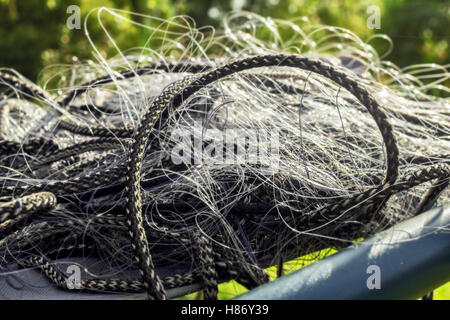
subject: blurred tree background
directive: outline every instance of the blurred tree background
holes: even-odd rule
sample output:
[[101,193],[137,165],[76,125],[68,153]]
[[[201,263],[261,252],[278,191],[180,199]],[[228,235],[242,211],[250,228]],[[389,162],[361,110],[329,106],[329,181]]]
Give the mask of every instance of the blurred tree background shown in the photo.
[[[71,63],[74,56],[81,60],[92,59],[92,49],[87,40],[83,30],[69,30],[66,26],[66,21],[70,15],[66,9],[71,5],[78,5],[81,9],[81,22],[92,8],[102,6],[111,7],[164,18],[180,14],[192,16],[198,26],[211,25],[218,28],[224,13],[233,10],[248,10],[262,15],[282,19],[289,19],[307,15],[311,22],[338,26],[350,29],[364,40],[376,33],[387,34],[394,42],[394,50],[387,58],[402,67],[410,64],[432,62],[447,65],[450,61],[448,50],[450,39],[450,1],[430,0],[321,0],[235,0],[229,1],[209,0],[64,0],[0,0],[0,67],[14,68],[35,82],[40,72],[45,66],[64,63]],[[128,22],[119,22],[110,15],[105,15],[101,20],[107,25],[108,31],[122,49],[143,46],[147,40],[149,33],[142,33],[140,28]],[[89,21],[89,33],[101,53],[109,56],[116,53],[111,43],[93,16]],[[381,11],[381,29],[368,29],[365,23],[368,17],[367,8],[371,5],[378,5]],[[139,16],[129,15],[130,19],[143,24],[155,22]],[[385,50],[386,43],[373,43],[381,53]]]

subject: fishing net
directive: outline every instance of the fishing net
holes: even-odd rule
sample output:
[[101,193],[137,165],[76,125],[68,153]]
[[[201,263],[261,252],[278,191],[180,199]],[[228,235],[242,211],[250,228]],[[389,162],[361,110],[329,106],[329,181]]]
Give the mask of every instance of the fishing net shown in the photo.
[[[304,20],[292,21],[275,20],[248,13],[237,13],[226,16],[222,29],[198,28],[187,16],[165,20],[149,17],[158,27],[139,26],[150,33],[149,42],[159,44],[122,52],[111,38],[118,51],[117,56],[105,60],[88,35],[97,62],[46,69],[39,87],[12,70],[1,70],[0,78],[3,94],[0,104],[0,258],[1,274],[11,276],[18,270],[31,267],[40,271],[58,288],[97,294],[146,293],[150,299],[164,299],[201,289],[206,299],[216,299],[219,284],[233,279],[250,290],[270,280],[265,269],[302,256],[310,257],[324,249],[338,250],[448,200],[450,111],[447,86],[448,68],[428,63],[401,69],[386,61],[370,45],[343,28],[311,24]],[[121,11],[102,8],[98,12],[126,19]],[[67,270],[74,266],[83,271],[75,283]],[[47,89],[49,83],[57,84],[57,89]]]

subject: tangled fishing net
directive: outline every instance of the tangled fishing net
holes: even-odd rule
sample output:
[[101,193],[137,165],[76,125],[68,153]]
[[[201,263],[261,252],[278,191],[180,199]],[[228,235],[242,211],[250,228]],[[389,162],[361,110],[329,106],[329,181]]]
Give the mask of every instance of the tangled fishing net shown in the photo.
[[[218,284],[232,279],[250,289],[269,281],[265,268],[329,248],[342,248],[420,213],[438,203],[448,201],[450,129],[449,90],[443,84],[449,77],[448,66],[425,64],[401,69],[383,60],[371,45],[346,29],[311,24],[305,20],[293,22],[274,20],[247,13],[227,15],[220,31],[197,28],[186,16],[161,21],[158,27],[142,26],[160,46],[124,52],[108,60],[103,58],[88,36],[98,62],[48,69],[40,87],[11,70],[2,70],[0,76],[3,93],[0,104],[0,263],[2,275],[23,268],[38,268],[54,284],[64,289],[72,285],[58,263],[63,261],[83,267],[83,278],[75,290],[106,293],[147,292],[150,298],[166,299],[170,290],[190,286],[203,289],[205,299],[216,299]],[[58,90],[46,90],[46,81],[58,82]],[[100,9],[121,19],[125,19],[118,10]]]

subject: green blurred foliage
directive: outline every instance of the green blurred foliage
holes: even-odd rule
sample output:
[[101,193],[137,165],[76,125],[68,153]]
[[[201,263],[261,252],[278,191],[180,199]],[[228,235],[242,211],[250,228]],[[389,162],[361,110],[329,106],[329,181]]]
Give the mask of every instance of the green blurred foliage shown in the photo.
[[[0,67],[12,67],[34,81],[43,67],[54,64],[70,63],[75,55],[80,60],[92,58],[92,50],[82,30],[69,30],[66,26],[66,20],[70,16],[66,11],[69,5],[81,6],[82,22],[92,8],[103,6],[116,8],[164,18],[185,14],[193,17],[198,26],[210,25],[218,27],[223,14],[231,10],[246,10],[280,19],[291,19],[306,15],[311,22],[344,27],[351,30],[364,40],[375,33],[383,33],[389,35],[394,41],[394,49],[388,59],[400,66],[404,66],[416,63],[433,62],[441,64],[448,64],[450,59],[448,52],[450,37],[450,2],[437,0],[321,0],[233,0],[229,1],[215,0],[81,0],[0,0]],[[150,34],[129,22],[119,21],[110,14],[103,14],[102,21],[112,37],[122,49],[144,46]],[[88,21],[90,35],[102,55],[109,56],[117,53],[93,14]],[[381,11],[381,29],[370,30],[365,24],[368,17],[367,8],[371,5],[378,5]],[[150,25],[158,22],[140,16],[124,15],[138,23]],[[372,43],[381,52],[386,50],[386,42]]]

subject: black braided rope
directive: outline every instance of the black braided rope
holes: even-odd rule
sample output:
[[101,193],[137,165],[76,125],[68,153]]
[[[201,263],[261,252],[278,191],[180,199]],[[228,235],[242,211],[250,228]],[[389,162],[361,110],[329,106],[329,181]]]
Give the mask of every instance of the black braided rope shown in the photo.
[[30,82],[26,82],[18,77],[4,72],[0,72],[0,84],[4,84],[8,85],[16,90],[20,91],[26,95],[36,98],[46,100],[51,100],[50,95],[40,87]]
[[[146,291],[144,283],[139,279],[125,279],[114,278],[110,279],[100,279],[80,280],[79,286],[71,287],[71,290],[94,292],[109,292],[132,293],[141,293]],[[20,261],[19,264],[24,268],[34,267],[39,268],[44,275],[54,284],[64,289],[68,289],[68,277],[56,266],[48,259],[42,256],[37,257],[33,256]],[[176,274],[172,276],[165,277],[162,281],[165,288],[170,289],[196,284],[204,278],[203,271],[195,271],[191,273],[181,274]],[[233,261],[216,263],[215,268],[222,270],[228,273],[229,278],[220,280],[222,282],[231,279],[239,279],[239,272],[233,268]],[[213,290],[209,293],[213,297],[217,298],[217,291]],[[78,246],[71,246],[64,249],[69,250],[82,247]],[[250,281],[243,281],[241,282],[250,284]],[[215,286],[217,290],[217,282]]]
[[59,147],[53,142],[49,140],[36,138],[24,143],[20,143],[13,141],[4,140],[0,140],[0,150],[2,153],[2,155],[14,155],[22,153],[33,155],[39,154],[42,151],[48,152],[52,152],[57,151]]
[[[180,73],[198,73],[212,68],[202,63],[193,63],[189,61],[181,61],[176,63],[172,62],[168,62],[164,63],[158,62],[151,63],[145,66],[137,68],[133,70],[124,70],[118,73],[119,79],[117,80],[129,79],[137,76],[141,76],[153,74],[163,71],[163,72]],[[59,103],[60,106],[65,107],[75,98],[84,93],[90,89],[113,82],[115,78],[110,75],[105,75],[90,81],[79,86],[75,89],[69,92]]]
[[126,138],[131,137],[133,133],[133,130],[125,128],[119,128],[97,127],[87,127],[79,125],[62,120],[58,124],[58,129],[66,130],[76,134],[87,136],[96,137],[107,137]]
[[56,205],[57,201],[54,194],[47,192],[41,192],[4,203],[0,203],[0,231],[4,237],[10,230],[22,221],[37,213],[52,210]]
[[103,150],[110,150],[122,147],[126,147],[123,142],[113,138],[100,138],[80,143],[69,147],[45,154],[45,156],[38,160],[30,164],[34,169],[37,166],[41,166],[69,158],[73,156],[82,154],[90,151]]
[[56,205],[56,197],[52,194],[48,192],[41,192],[20,198],[13,201],[8,202],[4,203],[0,203],[0,224],[7,220],[12,219],[22,214],[30,214],[39,210],[44,210],[52,208]]
[[204,295],[204,300],[217,300],[218,290],[218,280],[219,276],[215,268],[213,249],[209,239],[202,234],[194,235],[194,241],[196,244],[198,262],[201,269],[202,280]]

